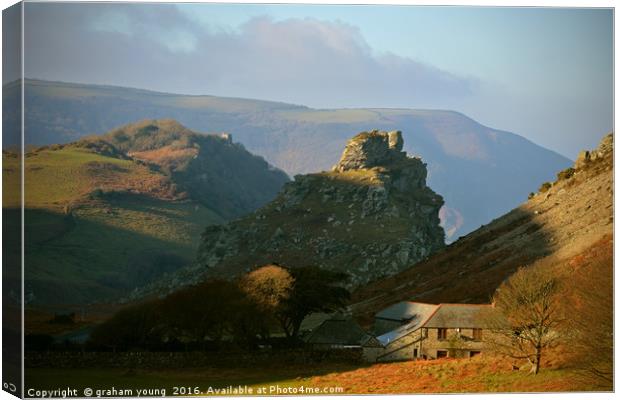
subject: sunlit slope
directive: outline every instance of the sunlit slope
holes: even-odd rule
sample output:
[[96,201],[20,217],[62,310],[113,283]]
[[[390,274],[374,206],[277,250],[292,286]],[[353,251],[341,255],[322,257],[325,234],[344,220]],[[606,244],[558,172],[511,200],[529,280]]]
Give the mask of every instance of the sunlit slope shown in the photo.
[[[196,202],[174,198],[170,181],[163,175],[136,161],[101,155],[84,148],[58,146],[28,153],[25,160],[26,293],[31,302],[57,303],[78,302],[99,298],[113,296],[164,272],[180,267],[192,258],[201,230],[207,225],[224,221],[219,215]],[[3,159],[3,174],[5,179],[18,172],[17,157],[5,152]],[[12,192],[4,194],[4,207],[18,213],[19,193]]]

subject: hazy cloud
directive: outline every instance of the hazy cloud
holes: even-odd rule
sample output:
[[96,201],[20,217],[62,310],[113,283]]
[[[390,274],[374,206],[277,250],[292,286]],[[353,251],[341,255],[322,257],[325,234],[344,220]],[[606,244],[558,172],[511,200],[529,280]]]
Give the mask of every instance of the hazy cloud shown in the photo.
[[348,24],[314,19],[290,19],[276,22],[268,17],[253,18],[234,32],[213,32],[183,15],[173,6],[162,4],[145,6],[124,4],[62,4],[28,3],[26,11],[26,75],[30,77],[81,82],[126,85],[164,91],[273,99],[321,107],[349,106],[440,107],[447,100],[469,98],[476,91],[477,81],[457,76],[417,61],[391,54],[376,54],[367,44],[357,28]]

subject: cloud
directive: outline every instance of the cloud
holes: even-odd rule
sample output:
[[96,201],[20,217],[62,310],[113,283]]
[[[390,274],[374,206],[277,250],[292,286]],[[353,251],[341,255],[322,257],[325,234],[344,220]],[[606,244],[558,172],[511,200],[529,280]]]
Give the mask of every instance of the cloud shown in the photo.
[[26,76],[34,78],[131,86],[172,92],[272,99],[319,107],[437,107],[457,99],[463,101],[475,95],[479,82],[455,75],[418,61],[392,54],[381,54],[370,48],[357,28],[346,23],[308,18],[277,21],[265,16],[251,19],[237,30],[212,32],[183,14],[174,6],[162,4],[137,5],[125,4],[64,4],[28,3],[26,10]]
[[[176,10],[164,5],[152,5],[156,8],[146,8],[133,5],[121,5],[122,9],[112,8],[108,5],[106,10],[94,16],[87,26],[91,30],[100,32],[119,33],[141,40],[148,40],[157,42],[173,52],[193,52],[196,48],[197,38],[190,24],[190,30],[179,15],[174,14]],[[166,12],[167,17],[162,17],[162,11]]]

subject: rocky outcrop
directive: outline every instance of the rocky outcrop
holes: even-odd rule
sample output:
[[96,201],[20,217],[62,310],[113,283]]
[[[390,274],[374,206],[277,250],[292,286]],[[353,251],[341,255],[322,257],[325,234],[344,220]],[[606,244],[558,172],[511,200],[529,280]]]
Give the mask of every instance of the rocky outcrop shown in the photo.
[[596,149],[591,151],[587,150],[583,150],[579,153],[574,165],[575,169],[580,169],[586,166],[591,162],[604,158],[608,156],[613,153],[613,134],[610,133],[603,138]]
[[401,131],[382,132],[375,130],[371,132],[362,132],[349,141],[338,164],[333,167],[333,171],[339,171],[341,172],[354,169],[362,169],[391,164],[406,159],[406,153],[402,152],[403,142]]
[[426,166],[420,158],[410,157],[402,151],[403,140],[400,132],[373,132],[360,133],[349,141],[339,162],[332,171],[296,176],[294,181],[286,184],[276,199],[252,214],[228,224],[206,228],[203,235],[196,262],[192,267],[168,281],[170,291],[177,285],[194,282],[209,277],[233,277],[255,266],[274,262],[292,267],[312,265],[348,273],[350,277],[349,286],[355,287],[381,277],[392,275],[427,257],[444,246],[444,231],[439,225],[439,210],[443,204],[443,199],[426,186]]

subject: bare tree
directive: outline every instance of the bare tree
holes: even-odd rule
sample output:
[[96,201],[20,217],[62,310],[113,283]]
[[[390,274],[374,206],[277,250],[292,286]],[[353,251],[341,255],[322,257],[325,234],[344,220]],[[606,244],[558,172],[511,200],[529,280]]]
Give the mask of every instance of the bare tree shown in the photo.
[[527,359],[532,365],[531,372],[535,374],[539,372],[543,351],[555,345],[561,337],[560,326],[563,320],[559,304],[561,280],[551,269],[541,265],[536,265],[528,268],[522,267],[504,283],[499,287],[493,297],[494,307],[481,317],[491,332],[486,339],[487,345],[497,352],[515,359]]

